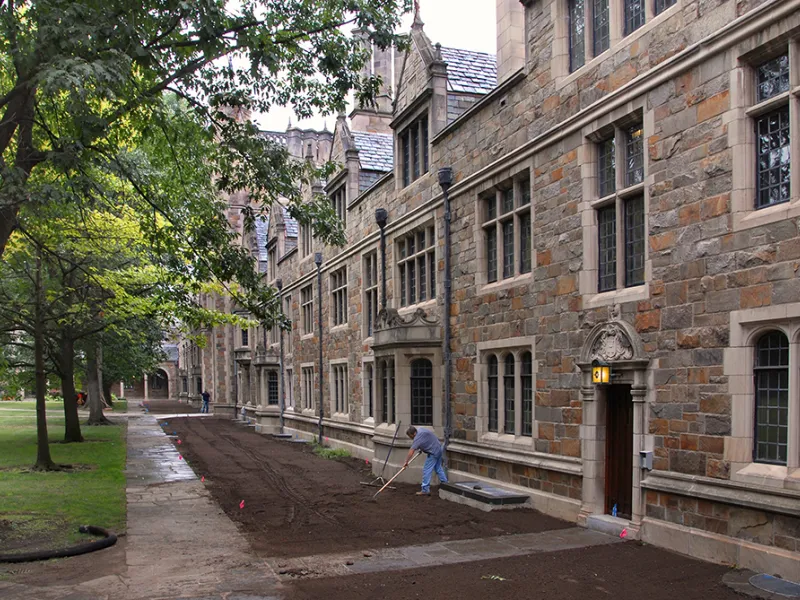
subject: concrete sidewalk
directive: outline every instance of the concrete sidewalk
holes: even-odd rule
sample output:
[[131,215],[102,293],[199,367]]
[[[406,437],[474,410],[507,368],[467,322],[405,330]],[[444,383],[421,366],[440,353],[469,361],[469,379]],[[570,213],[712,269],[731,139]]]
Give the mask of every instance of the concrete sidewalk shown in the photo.
[[248,544],[235,525],[218,507],[205,487],[178,453],[152,415],[130,415],[128,419],[127,484],[127,534],[125,544],[125,564],[120,566],[119,573],[71,585],[67,579],[59,585],[39,586],[0,582],[0,597],[6,600],[164,600],[202,598],[206,599],[273,598],[278,581],[268,564],[251,554]]

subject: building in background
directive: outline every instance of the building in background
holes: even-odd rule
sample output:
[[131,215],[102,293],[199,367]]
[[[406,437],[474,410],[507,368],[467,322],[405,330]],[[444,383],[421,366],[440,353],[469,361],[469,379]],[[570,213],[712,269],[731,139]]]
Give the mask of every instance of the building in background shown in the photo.
[[[538,510],[592,527],[627,529],[629,536],[706,559],[789,576],[800,572],[800,137],[800,5],[797,1],[603,0],[497,0],[498,57],[433,45],[417,17],[408,56],[376,52],[371,67],[388,85],[375,107],[338,118],[334,134],[289,130],[286,137],[313,138],[311,152],[342,167],[323,187],[346,227],[348,243],[344,248],[321,247],[304,228],[294,229],[279,212],[254,252],[266,251],[266,277],[281,280],[292,331],[286,338],[286,430],[311,437],[317,430],[319,368],[323,373],[324,432],[329,441],[381,465],[397,427],[427,426],[444,435],[443,325],[444,251],[452,255],[452,409],[454,430],[447,457],[453,478],[480,478],[527,492]],[[238,406],[266,433],[277,428],[277,334],[226,327],[209,332],[205,350],[182,345],[190,398],[207,385],[218,408]],[[452,167],[452,244],[443,247],[443,196],[436,174],[441,167]],[[322,252],[323,362],[319,365],[318,291],[314,252]],[[376,209],[387,210],[386,271],[382,271]],[[594,382],[592,370],[598,363],[610,369],[609,383]],[[231,200],[231,225],[240,231],[237,214],[245,196]],[[389,458],[393,469],[403,462],[401,449]]]

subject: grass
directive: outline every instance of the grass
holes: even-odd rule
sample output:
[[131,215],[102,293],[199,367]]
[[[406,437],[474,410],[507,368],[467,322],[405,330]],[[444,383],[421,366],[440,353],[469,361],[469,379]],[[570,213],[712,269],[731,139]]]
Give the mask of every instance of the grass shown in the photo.
[[312,446],[313,451],[316,455],[326,459],[333,460],[340,458],[347,458],[351,456],[351,454],[347,449],[341,448],[329,448],[314,442]]
[[56,464],[69,464],[76,468],[72,471],[36,472],[30,470],[36,459],[35,414],[32,407],[28,412],[14,411],[27,403],[3,402],[0,406],[0,548],[22,551],[61,547],[87,538],[77,532],[79,525],[90,524],[108,528],[116,532],[124,530],[126,513],[125,480],[126,441],[124,424],[104,427],[81,427],[87,444],[61,444],[64,424],[63,417],[48,416],[51,455]]
[[113,402],[112,411],[115,412],[119,412],[123,413],[128,411],[128,401],[125,399],[118,399]]

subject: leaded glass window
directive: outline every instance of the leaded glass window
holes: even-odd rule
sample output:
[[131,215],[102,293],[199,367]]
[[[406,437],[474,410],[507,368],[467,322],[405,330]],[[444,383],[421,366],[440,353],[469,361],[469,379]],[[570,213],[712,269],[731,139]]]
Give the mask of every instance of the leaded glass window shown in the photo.
[[529,351],[522,354],[521,365],[522,415],[522,436],[532,436],[533,411],[533,364],[532,355]]
[[571,73],[585,65],[585,23],[584,0],[569,0],[569,47],[570,69]]
[[435,226],[428,226],[401,239],[399,243],[399,255],[398,268],[400,272],[400,288],[399,292],[401,306],[412,305],[418,302],[423,302],[435,297]]
[[756,208],[761,208],[789,201],[790,197],[790,135],[789,106],[787,105],[760,117],[756,121],[757,133],[757,191]]
[[615,141],[613,137],[600,143],[598,150],[598,191],[600,198],[615,192],[616,188],[615,175]]
[[433,426],[433,380],[432,365],[430,361],[426,359],[417,359],[411,362],[411,421],[412,425],[422,425]]
[[498,361],[496,356],[490,355],[488,359],[488,430],[492,432],[497,432],[498,428],[498,399],[499,395],[498,380]]
[[506,279],[532,271],[532,241],[530,181],[527,177],[510,183],[481,200],[480,212],[485,216],[483,224],[486,273],[486,283],[497,282],[502,272],[502,278]]
[[640,27],[645,24],[645,11],[644,0],[624,0],[625,26],[625,35],[628,35]]
[[626,168],[625,173],[626,187],[638,184],[643,182],[644,178],[643,149],[643,132],[640,124],[628,129],[626,133]]
[[504,432],[510,434],[515,434],[515,410],[516,406],[515,385],[515,360],[513,354],[506,355],[504,363],[504,376],[503,380],[504,390]]
[[616,265],[617,261],[616,254],[616,207],[613,205],[598,210],[599,257],[599,277],[598,288],[600,292],[616,289]]
[[760,102],[771,98],[789,90],[789,59],[788,54],[784,54],[762,64],[757,70],[757,101]]
[[268,405],[275,405],[279,404],[279,396],[278,373],[275,371],[268,371]]
[[644,257],[645,233],[644,210],[644,198],[640,196],[626,200],[624,204],[625,220],[625,286],[629,287],[644,284]]
[[678,0],[655,0],[655,4],[654,7],[656,15],[660,14],[668,8],[676,4]]
[[760,462],[786,465],[788,456],[789,378],[789,344],[786,335],[778,331],[773,331],[762,336],[757,343],[754,369],[755,389],[755,418],[754,461]]
[[609,48],[610,44],[609,0],[593,0],[593,55],[597,56]]

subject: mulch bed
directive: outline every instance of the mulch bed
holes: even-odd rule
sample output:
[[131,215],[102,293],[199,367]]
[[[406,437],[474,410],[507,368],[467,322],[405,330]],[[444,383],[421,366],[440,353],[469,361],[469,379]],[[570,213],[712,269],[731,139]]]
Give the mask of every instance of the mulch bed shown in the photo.
[[275,440],[227,419],[215,418],[170,418],[164,430],[169,434],[176,432],[182,444],[176,446],[198,475],[203,475],[214,499],[230,518],[239,524],[254,550],[261,556],[290,557],[408,545],[561,529],[573,525],[531,510],[487,513],[433,497],[415,497],[418,486],[399,484],[397,490],[385,490],[374,503],[369,501],[377,489],[359,483],[373,479],[370,468],[363,461],[352,459],[325,460],[315,455],[307,445]]
[[324,598],[328,600],[406,600],[417,598],[444,600],[463,600],[469,598],[480,598],[570,600],[741,600],[741,596],[723,585],[720,580],[727,569],[633,542],[447,566],[341,577],[299,581],[286,585],[286,600],[306,600]]

